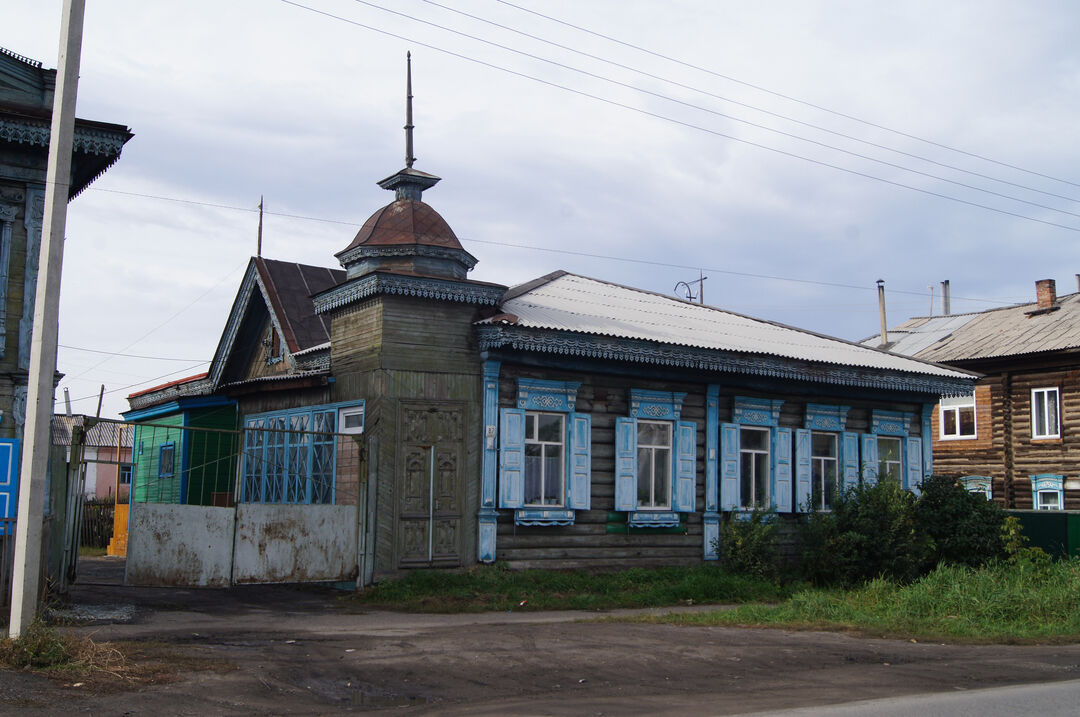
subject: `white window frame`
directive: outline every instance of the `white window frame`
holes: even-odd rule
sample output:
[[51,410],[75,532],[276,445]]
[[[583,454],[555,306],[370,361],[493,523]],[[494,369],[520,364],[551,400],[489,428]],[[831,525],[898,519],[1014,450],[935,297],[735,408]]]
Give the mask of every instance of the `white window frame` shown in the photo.
[[[772,431],[770,427],[741,425],[739,432],[740,490],[740,510],[751,511],[757,509],[768,510],[772,504],[771,487],[773,467],[773,462],[771,453],[772,443]],[[756,456],[765,455],[765,476],[755,476],[750,478],[749,483],[751,495],[747,497],[742,489],[742,484],[746,483],[746,477],[742,475],[742,468],[743,457],[746,453],[756,457],[752,463],[756,468],[757,462]],[[757,432],[764,435],[766,449],[744,448],[743,437],[746,432]],[[760,483],[762,487],[763,496],[756,496],[756,487]]]
[[[337,431],[338,433],[355,435],[364,433],[365,417],[365,406],[354,406],[340,409],[338,414]],[[346,425],[349,418],[358,415],[361,417],[360,425],[350,427]]]
[[[826,511],[831,510],[831,506],[826,506],[824,500],[825,492],[825,467],[827,462],[832,462],[834,471],[833,486],[833,501],[842,493],[843,487],[840,456],[841,442],[841,436],[837,433],[825,431],[811,431],[811,451],[810,455],[811,467],[811,511]],[[814,454],[814,440],[815,436],[827,436],[833,440],[834,448],[833,456],[818,456]],[[821,500],[817,500],[820,496]]]
[[967,492],[984,496],[988,500],[992,500],[992,478],[988,476],[966,476],[960,479]]
[[[1061,437],[1061,413],[1060,392],[1058,387],[1048,387],[1031,389],[1031,435],[1033,439],[1053,439]],[[1049,398],[1052,394],[1055,410],[1054,414],[1055,420],[1052,433],[1051,430],[1049,409],[1050,403]],[[1041,410],[1037,410],[1037,398],[1040,394],[1043,398]],[[1040,433],[1037,426],[1041,419],[1044,424],[1045,430]]]
[[[878,459],[877,472],[877,479],[881,480],[889,475],[888,466],[895,465],[896,471],[895,477],[900,485],[904,485],[905,467],[904,438],[899,436],[883,435],[877,435],[877,442]],[[895,441],[899,448],[897,460],[885,460],[881,448],[884,441]]]
[[[637,466],[638,474],[638,491],[637,508],[644,511],[671,510],[672,502],[673,480],[675,468],[674,422],[669,420],[656,420],[638,419],[636,423],[638,438],[637,444],[638,460]],[[642,442],[641,429],[645,424],[663,427],[666,437],[666,444],[657,443],[649,444]],[[656,474],[658,458],[665,451],[667,459],[659,458],[660,464],[666,464],[666,501],[657,502],[656,497],[657,478]],[[650,498],[649,502],[641,502],[641,490],[642,470],[647,466],[649,474]],[[641,459],[643,452],[649,456],[647,463]]]
[[[1063,475],[1041,474],[1040,475],[1030,476],[1032,489],[1033,505],[1034,510],[1064,510]],[[1052,503],[1046,499],[1050,496],[1055,497]]]
[[[566,507],[566,497],[567,425],[565,413],[533,411],[526,411],[525,434],[524,440],[525,448],[524,483],[527,493],[530,480],[529,446],[540,446],[540,502],[529,502],[527,496],[524,496],[524,507],[548,509]],[[541,415],[558,418],[560,425],[557,441],[547,441],[539,439],[539,427]],[[547,449],[551,446],[559,446],[558,476],[551,478],[547,475]],[[549,481],[554,481],[558,487],[557,502],[551,503],[542,502]],[[530,419],[532,419],[532,436],[529,431]]]
[[[969,440],[977,438],[978,427],[977,422],[976,397],[974,391],[970,394],[965,396],[942,397],[939,403],[939,440]],[[972,431],[969,435],[962,432],[961,412],[969,407],[971,411],[971,423]],[[954,432],[950,433],[946,431],[946,417],[949,413],[953,415]]]

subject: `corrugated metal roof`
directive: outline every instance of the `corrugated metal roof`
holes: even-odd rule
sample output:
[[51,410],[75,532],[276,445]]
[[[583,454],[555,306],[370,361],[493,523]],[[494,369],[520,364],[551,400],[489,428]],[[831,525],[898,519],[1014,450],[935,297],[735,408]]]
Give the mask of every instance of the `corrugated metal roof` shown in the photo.
[[[115,447],[119,444],[124,447],[132,448],[133,440],[133,432],[130,426],[112,421],[103,420],[98,422],[86,431],[83,440],[83,445],[97,447]],[[73,426],[84,426],[87,420],[96,420],[80,414],[69,415],[63,414],[54,414],[51,424],[52,444],[58,446],[67,446],[71,444],[71,434]]]
[[510,290],[501,306],[501,311],[514,316],[486,319],[486,324],[508,319],[519,326],[577,332],[622,338],[652,341],[682,346],[774,356],[820,363],[966,378],[969,374],[806,331],[648,292],[572,274],[559,272]]
[[1058,298],[1053,311],[1037,312],[1037,303],[998,308],[968,315],[912,319],[896,328],[898,332],[905,332],[904,337],[898,340],[890,330],[890,339],[897,341],[890,350],[930,361],[945,362],[1014,356],[1043,352],[1080,349],[1080,292]]

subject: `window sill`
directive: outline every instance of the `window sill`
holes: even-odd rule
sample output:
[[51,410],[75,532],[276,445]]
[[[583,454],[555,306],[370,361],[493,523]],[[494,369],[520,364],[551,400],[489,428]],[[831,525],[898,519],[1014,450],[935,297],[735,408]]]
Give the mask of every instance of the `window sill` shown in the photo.
[[628,522],[631,527],[653,527],[664,528],[677,527],[680,523],[680,517],[679,513],[667,511],[662,512],[654,511],[637,511],[629,513]]
[[975,440],[979,437],[976,435],[970,435],[966,436],[939,436],[938,440],[942,442],[963,441]]
[[558,508],[554,509],[528,508],[515,511],[515,524],[525,526],[570,525],[574,524],[575,511],[571,509],[564,509]]
[[1032,445],[1062,445],[1064,440],[1060,437],[1051,437],[1035,438],[1029,439]]

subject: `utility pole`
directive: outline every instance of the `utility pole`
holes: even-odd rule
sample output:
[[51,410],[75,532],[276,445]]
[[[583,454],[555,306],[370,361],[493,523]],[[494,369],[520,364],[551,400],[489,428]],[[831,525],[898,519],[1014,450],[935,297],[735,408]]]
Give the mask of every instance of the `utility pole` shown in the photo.
[[62,14],[55,98],[52,112],[44,213],[31,344],[24,448],[21,469],[9,633],[13,639],[23,633],[37,615],[40,592],[45,483],[51,439],[51,426],[57,353],[59,300],[66,219],[85,0],[64,0]]

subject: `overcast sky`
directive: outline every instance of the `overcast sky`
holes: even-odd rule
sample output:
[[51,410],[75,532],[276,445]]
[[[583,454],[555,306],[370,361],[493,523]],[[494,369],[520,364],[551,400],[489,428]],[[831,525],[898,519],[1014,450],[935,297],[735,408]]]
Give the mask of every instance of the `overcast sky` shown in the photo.
[[[878,331],[875,279],[886,280],[890,325],[917,314],[941,311],[939,281],[951,279],[954,313],[1033,299],[1036,279],[1057,278],[1060,294],[1075,291],[1080,247],[1080,6],[1072,0],[879,2],[596,1],[390,0],[202,1],[89,0],[86,14],[78,104],[78,117],[125,124],[135,133],[118,163],[69,206],[61,313],[59,366],[78,412],[94,413],[100,384],[106,385],[104,417],[127,409],[127,393],[204,370],[212,357],[248,259],[255,253],[259,196],[265,195],[264,257],[330,266],[366,218],[393,198],[374,183],[403,167],[404,58],[410,48],[413,56],[417,167],[445,179],[425,195],[480,263],[470,277],[510,285],[559,269],[668,294],[703,271],[706,303],[855,341]],[[56,67],[60,0],[19,0],[7,11],[1,46]]]

